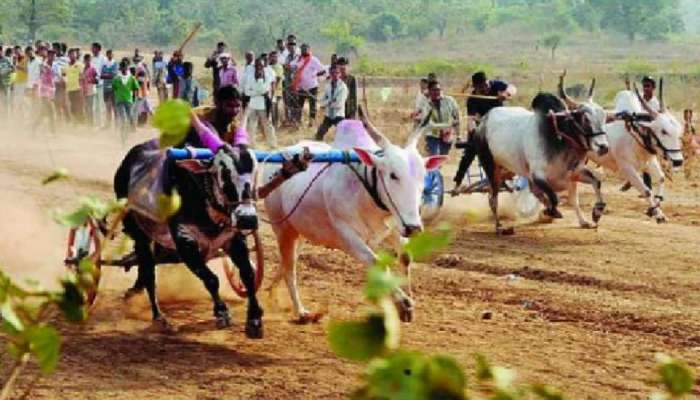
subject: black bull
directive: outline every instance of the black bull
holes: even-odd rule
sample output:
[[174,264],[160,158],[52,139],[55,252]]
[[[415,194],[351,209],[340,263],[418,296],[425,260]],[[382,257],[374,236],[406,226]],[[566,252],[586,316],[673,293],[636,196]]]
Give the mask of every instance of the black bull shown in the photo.
[[[249,151],[236,152],[225,157],[231,157],[227,166],[235,165],[235,171],[224,171],[217,180],[210,161],[187,160],[186,165],[172,161],[166,161],[164,170],[165,192],[170,193],[174,188],[181,196],[181,205],[177,212],[161,224],[161,235],[156,234],[157,229],[150,229],[159,224],[134,211],[129,211],[123,222],[124,232],[134,240],[138,269],[138,278],[130,293],[146,290],[150,300],[154,321],[169,327],[159,308],[156,296],[155,268],[157,261],[151,246],[156,242],[156,250],[163,248],[163,237],[167,237],[177,256],[167,262],[181,261],[200,279],[211,296],[214,304],[213,313],[219,328],[230,326],[230,318],[228,308],[219,295],[219,280],[206,264],[214,250],[223,249],[239,270],[241,280],[247,291],[248,305],[245,332],[249,338],[260,338],[263,334],[262,317],[263,313],[255,294],[254,270],[250,262],[246,239],[239,229],[241,222],[247,226],[243,229],[257,228],[257,217],[238,218],[238,226],[233,228],[231,214],[234,203],[250,202],[252,195],[249,184],[242,191],[231,182],[231,177],[252,174],[255,165]],[[114,180],[114,187],[117,198],[129,198],[134,172],[142,163],[147,154],[154,152],[154,142],[146,142],[131,149],[117,170]],[[291,175],[285,165],[283,177],[277,184]],[[199,165],[199,169],[193,167]]]

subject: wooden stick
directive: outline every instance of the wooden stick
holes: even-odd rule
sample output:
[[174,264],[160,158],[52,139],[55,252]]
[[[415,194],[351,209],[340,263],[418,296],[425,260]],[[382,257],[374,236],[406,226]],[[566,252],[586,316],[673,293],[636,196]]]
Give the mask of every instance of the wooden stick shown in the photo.
[[185,46],[192,40],[195,35],[199,30],[201,28],[202,24],[201,22],[197,22],[194,27],[179,47],[177,51],[182,52]]
[[483,99],[490,100],[498,100],[501,99],[497,96],[493,96],[477,95],[473,94],[457,93],[448,93],[448,95],[452,97],[469,98]]

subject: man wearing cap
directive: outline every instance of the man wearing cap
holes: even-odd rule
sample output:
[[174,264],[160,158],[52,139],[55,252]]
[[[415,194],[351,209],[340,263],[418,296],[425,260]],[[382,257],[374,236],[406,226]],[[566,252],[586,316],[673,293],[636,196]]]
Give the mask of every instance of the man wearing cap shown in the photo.
[[[204,66],[212,69],[213,83],[213,91],[216,92],[221,85],[220,82],[220,71],[221,65],[220,63],[222,54],[226,53],[226,44],[223,42],[218,42],[215,50],[206,60]],[[229,54],[229,59],[231,58]]]
[[219,55],[217,69],[218,73],[217,80],[215,84],[215,92],[218,88],[226,86],[231,86],[238,87],[239,83],[237,72],[235,65],[235,63],[231,62],[231,54],[224,52]]

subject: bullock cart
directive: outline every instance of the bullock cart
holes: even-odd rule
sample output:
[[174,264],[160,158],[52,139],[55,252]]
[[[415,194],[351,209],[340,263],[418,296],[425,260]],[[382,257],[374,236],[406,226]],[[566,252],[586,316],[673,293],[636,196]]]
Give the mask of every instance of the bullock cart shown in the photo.
[[[91,261],[95,267],[93,274],[94,282],[93,288],[86,293],[86,302],[90,305],[94,304],[97,297],[102,267],[109,267],[121,268],[127,271],[138,264],[135,255],[131,253],[119,258],[104,257],[104,250],[110,241],[114,241],[119,224],[128,210],[124,209],[109,222],[89,217],[83,225],[69,229],[64,264],[68,269],[77,269],[83,261],[87,259]],[[255,287],[257,291],[261,285],[264,275],[265,260],[263,247],[260,235],[257,229],[247,233],[252,239],[249,243],[251,262],[255,271]],[[310,158],[313,163],[340,163],[359,162],[358,156],[352,151],[333,150],[326,152],[311,154],[306,148],[304,156]],[[247,293],[245,288],[236,276],[232,267],[232,263],[224,252],[220,251],[218,257],[222,259],[223,269],[228,282],[235,293],[242,298],[246,297]],[[174,160],[193,159],[207,159],[213,157],[213,153],[207,149],[172,149],[167,150],[167,157]],[[278,152],[254,151],[258,162],[280,164],[289,159],[294,155]],[[156,248],[154,254],[157,264],[175,264],[180,262],[176,254],[168,249]]]

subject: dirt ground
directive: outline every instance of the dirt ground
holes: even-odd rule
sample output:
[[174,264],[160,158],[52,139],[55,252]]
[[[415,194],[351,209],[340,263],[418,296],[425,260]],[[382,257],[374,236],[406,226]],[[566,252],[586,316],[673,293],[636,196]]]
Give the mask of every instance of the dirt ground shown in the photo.
[[[414,323],[403,324],[403,344],[412,349],[453,354],[471,371],[475,353],[482,353],[497,363],[517,369],[520,382],[546,382],[559,386],[574,399],[643,399],[655,389],[654,353],[662,351],[685,360],[697,371],[700,366],[700,188],[678,174],[668,188],[665,210],[671,221],[663,226],[652,222],[643,214],[647,206],[633,193],[619,193],[620,181],[608,178],[604,187],[609,211],[598,230],[578,230],[572,209],[564,208],[565,218],[552,224],[517,223],[515,237],[497,237],[489,220],[469,222],[464,215],[485,214],[485,200],[481,197],[448,199],[441,219],[451,221],[456,240],[430,263],[416,265],[413,279],[417,310]],[[65,344],[57,373],[36,381],[29,399],[341,399],[357,385],[362,366],[338,359],[328,350],[324,323],[302,326],[293,323],[286,289],[261,294],[265,308],[265,339],[258,341],[247,340],[243,333],[245,307],[222,280],[222,289],[231,305],[235,325],[231,330],[216,330],[211,315],[211,304],[199,282],[182,265],[159,269],[159,292],[165,311],[180,332],[169,337],[152,331],[146,298],[137,298],[127,304],[120,299],[136,274],[110,269],[103,274],[100,296],[88,322],[78,327],[61,325]],[[16,128],[0,133],[0,199],[3,217],[0,223],[0,264],[18,278],[32,277],[50,285],[61,273],[67,232],[50,219],[54,209],[70,209],[79,195],[111,196],[111,175],[129,145],[153,135],[149,129],[132,136],[125,147],[116,134],[79,129],[55,135]],[[299,266],[302,294],[309,308],[327,313],[325,320],[357,317],[362,311],[363,267],[345,255],[305,244]],[[279,264],[270,228],[263,227],[269,277]],[[43,187],[39,181],[57,167],[67,167],[73,179]],[[39,372],[32,366],[18,386],[18,395]],[[590,207],[594,197],[584,189],[583,203]],[[292,142],[300,137],[282,134],[282,142]],[[493,313],[491,320],[481,319],[485,310]],[[1,356],[2,365],[7,366],[8,356]]]

